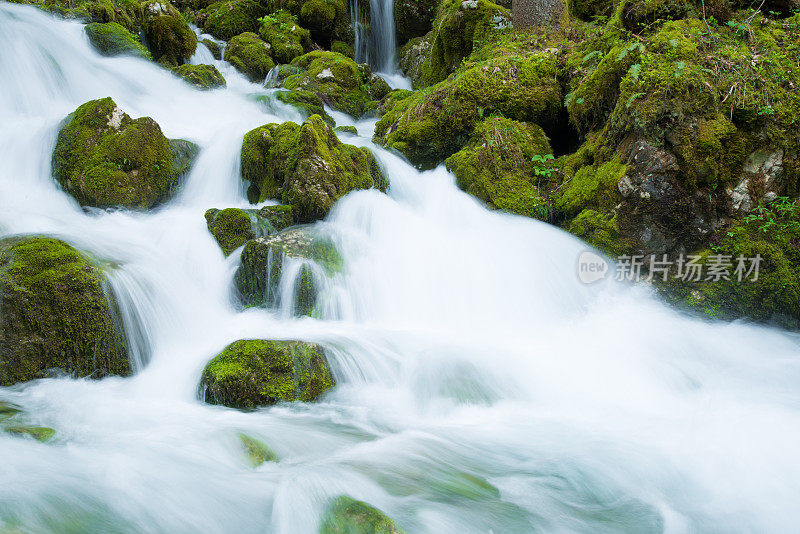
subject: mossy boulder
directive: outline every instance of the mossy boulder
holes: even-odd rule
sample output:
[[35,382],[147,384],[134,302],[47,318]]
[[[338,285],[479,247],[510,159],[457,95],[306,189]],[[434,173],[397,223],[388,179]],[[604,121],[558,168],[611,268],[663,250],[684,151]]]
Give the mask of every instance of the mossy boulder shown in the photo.
[[366,148],[356,147],[342,143],[331,127],[315,114],[300,125],[291,122],[265,125],[247,133],[244,138],[241,155],[242,178],[249,182],[248,197],[253,203],[275,198],[281,199],[283,203],[292,205],[297,222],[310,222],[324,217],[340,197],[354,190],[375,188],[384,191],[388,185],[372,153]]
[[222,60],[222,53],[220,45],[216,42],[210,39],[204,39],[199,42],[204,45],[209,51],[216,60]]
[[570,7],[570,13],[576,17],[584,20],[589,21],[597,17],[606,17],[612,14],[614,7],[614,3],[606,0],[572,0]]
[[93,22],[86,25],[84,29],[91,43],[101,54],[106,56],[127,55],[137,56],[146,59],[152,59],[150,52],[139,42],[138,38],[124,27],[114,22],[102,23],[97,23]]
[[64,189],[83,205],[101,207],[121,206],[130,208],[147,209],[168,198],[196,153],[196,146],[186,141],[170,141],[163,134],[157,123],[149,117],[133,119],[121,110],[110,97],[85,103],[69,116],[59,133],[52,159],[54,175]]
[[422,83],[426,86],[432,85],[445,79],[460,66],[463,60],[469,56],[475,47],[485,41],[495,31],[510,27],[510,14],[508,10],[487,0],[443,0],[439,5],[433,25],[433,32],[430,38],[431,47],[422,67]]
[[265,3],[258,0],[232,0],[210,4],[202,13],[202,26],[204,30],[218,39],[229,40],[236,36],[246,32],[254,33],[259,30],[259,18],[269,13],[269,8]]
[[[333,276],[342,270],[342,258],[330,239],[320,235],[307,228],[300,227],[289,229],[275,235],[251,240],[246,243],[242,252],[240,265],[234,277],[235,284],[242,305],[275,308],[284,308],[293,315],[314,315],[317,310],[317,302],[322,278]],[[286,282],[291,289],[291,294],[282,295],[280,290],[285,275],[292,278]]]
[[335,385],[323,348],[317,344],[298,341],[242,340],[231,344],[207,364],[202,374],[201,387],[205,402],[241,409],[250,409],[272,405],[276,403],[296,401],[313,402]]
[[275,13],[261,17],[261,26],[258,33],[263,40],[271,45],[273,57],[277,62],[285,64],[289,63],[295,58],[313,49],[309,31],[301,27],[294,16],[285,10],[281,10]]
[[323,100],[314,92],[302,90],[294,90],[292,91],[281,91],[275,93],[275,98],[283,103],[291,105],[302,111],[306,119],[313,115],[319,115],[328,125],[335,126],[335,121],[325,109]]
[[430,54],[432,33],[430,33],[422,37],[417,37],[410,40],[402,46],[398,52],[399,64],[400,70],[411,80],[413,87],[419,88],[424,86],[423,79],[423,68],[426,60]]
[[225,86],[226,82],[224,78],[217,68],[211,65],[199,64],[201,65],[192,65],[186,64],[172,69],[173,72],[182,78],[191,85],[200,89],[211,89]]
[[194,53],[197,45],[196,36],[178,10],[165,0],[149,0],[141,4],[141,25],[145,40],[154,60],[166,65],[175,66],[185,64]]
[[225,48],[224,59],[248,77],[251,82],[263,82],[275,64],[272,55],[272,46],[260,39],[255,33],[247,32],[233,37]]
[[435,0],[398,0],[394,2],[394,16],[397,45],[402,45],[406,43],[411,39],[424,36],[433,29],[433,21],[436,15],[438,2]]
[[329,48],[334,40],[340,39],[347,36],[350,23],[348,11],[348,3],[344,0],[308,0],[303,3],[299,13],[299,20],[303,27],[308,28],[313,39],[324,47]]
[[300,69],[299,73],[287,77],[283,83],[284,88],[291,90],[304,90],[316,93],[324,102],[334,108],[359,118],[375,109],[378,101],[390,91],[388,85],[378,76],[372,73],[368,66],[356,64],[352,59],[334,52],[322,51],[315,51],[294,59],[291,65]]
[[551,209],[543,192],[555,186],[554,171],[551,160],[552,151],[544,131],[536,124],[522,123],[501,117],[492,117],[481,122],[476,128],[468,144],[445,161],[447,168],[453,172],[460,188],[486,202],[492,207],[535,218],[548,219]]
[[17,0],[15,3],[30,4],[50,13],[69,19],[76,19],[91,22],[103,23],[114,22],[121,25],[134,34],[138,31],[140,15],[140,6],[138,0],[85,0],[81,1],[71,0]]
[[110,375],[128,375],[131,371],[127,349],[116,302],[102,271],[90,258],[62,241],[43,237],[13,237],[0,240],[0,301],[2,308],[0,315],[0,387],[49,376],[54,369],[80,377],[99,378]]
[[512,46],[497,45],[473,56],[448,80],[412,94],[407,98],[398,98],[376,126],[374,141],[399,150],[413,163],[422,168],[431,168],[459,150],[467,143],[475,127],[483,117],[498,113],[508,118],[522,122],[534,122],[547,130],[557,124],[562,104],[562,92],[559,78],[559,58],[555,49],[541,49],[531,43],[522,43]]
[[319,530],[320,534],[403,534],[403,530],[390,518],[381,511],[365,502],[356,500],[347,496],[340,496],[329,505],[322,519]]
[[293,221],[291,206],[278,205],[276,206],[266,206],[258,210],[252,209],[227,208],[222,210],[216,209],[206,210],[205,217],[209,231],[215,238],[226,257],[249,240],[276,233],[292,225]]

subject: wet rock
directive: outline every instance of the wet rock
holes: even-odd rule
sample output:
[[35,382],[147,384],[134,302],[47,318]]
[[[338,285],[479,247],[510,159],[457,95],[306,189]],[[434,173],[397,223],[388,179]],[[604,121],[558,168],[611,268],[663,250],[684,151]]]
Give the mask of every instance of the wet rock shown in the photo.
[[138,38],[124,27],[119,24],[113,22],[103,23],[97,23],[93,22],[86,25],[84,29],[91,43],[101,54],[107,56],[128,55],[140,57],[146,59],[152,59],[150,52],[139,42]]
[[208,363],[203,372],[200,386],[205,402],[241,409],[249,409],[272,405],[276,403],[296,401],[313,402],[335,385],[323,348],[317,344],[298,341],[242,340],[233,343]]
[[110,97],[85,103],[68,117],[59,133],[52,160],[54,175],[64,189],[82,205],[100,207],[118,206],[141,209],[148,209],[167,199],[190,166],[198,147],[187,141],[166,139],[156,121],[148,117],[133,119],[120,109]]
[[54,372],[68,373],[78,377],[100,378],[110,375],[126,375],[131,372],[128,353],[116,302],[102,271],[90,258],[62,241],[44,237],[17,237],[0,240],[0,300],[2,307],[0,318],[0,387],[50,376]]
[[230,255],[233,251],[242,246],[249,240],[273,234],[291,226],[293,222],[291,206],[279,205],[275,206],[266,206],[257,210],[251,209],[228,208],[223,210],[215,209],[210,209],[205,213],[208,229],[214,237],[225,255]]
[[362,501],[359,501],[347,496],[340,496],[333,501],[324,514],[320,527],[320,534],[362,533],[383,534],[401,534],[405,531],[399,528],[394,521],[376,508]]
[[191,85],[200,89],[211,89],[225,86],[226,82],[223,76],[214,66],[202,64],[200,65],[190,65],[186,64],[173,69],[173,72],[182,78]]
[[275,64],[272,55],[272,47],[258,37],[255,33],[248,32],[236,36],[230,40],[225,49],[224,58],[245,75],[253,82],[263,82]]
[[176,66],[184,64],[194,54],[197,44],[196,36],[178,10],[165,0],[149,0],[141,4],[142,29],[146,43],[152,54],[154,60],[169,66]]

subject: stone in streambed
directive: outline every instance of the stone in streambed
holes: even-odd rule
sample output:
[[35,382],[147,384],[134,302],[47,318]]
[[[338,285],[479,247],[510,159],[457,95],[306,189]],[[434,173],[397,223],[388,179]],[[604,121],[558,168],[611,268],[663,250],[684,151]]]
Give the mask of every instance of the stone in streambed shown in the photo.
[[293,222],[291,206],[281,205],[266,206],[257,210],[252,209],[227,208],[222,210],[216,209],[209,209],[205,214],[208,229],[214,237],[225,255],[230,255],[233,251],[242,246],[249,240],[273,234],[291,226]]

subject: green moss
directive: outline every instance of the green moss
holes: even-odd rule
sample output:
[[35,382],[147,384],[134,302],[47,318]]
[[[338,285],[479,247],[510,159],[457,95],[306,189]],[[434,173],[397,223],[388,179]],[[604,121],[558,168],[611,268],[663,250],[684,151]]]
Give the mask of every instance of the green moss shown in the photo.
[[248,463],[254,468],[258,467],[266,462],[278,462],[278,456],[265,444],[260,440],[239,432],[238,436],[243,448]]
[[69,117],[59,133],[52,160],[54,175],[64,189],[83,205],[102,207],[118,206],[147,209],[166,199],[179,181],[184,168],[179,168],[170,143],[154,120],[148,117],[133,119],[119,109],[110,97],[84,103]]
[[124,27],[119,24],[112,22],[107,23],[90,23],[85,26],[84,29],[92,45],[102,54],[107,56],[124,55],[131,55],[141,57],[145,59],[152,59],[150,52],[139,42],[138,38]]
[[85,0],[81,1],[71,0],[15,0],[14,3],[27,4],[35,6],[45,11],[70,19],[77,19],[89,22],[105,23],[112,22],[118,23],[134,34],[138,31],[140,17],[139,4],[138,0]]
[[436,15],[438,1],[434,0],[398,0],[393,3],[396,36],[398,44],[402,45],[412,39],[423,36],[433,29],[433,21]]
[[308,0],[303,3],[299,13],[299,19],[302,25],[309,29],[314,40],[326,47],[330,47],[332,41],[342,37],[347,33],[350,22],[348,14],[348,6],[346,0]]
[[44,442],[50,441],[55,435],[55,430],[47,427],[39,427],[22,426],[18,427],[11,427],[3,429],[8,433],[31,438],[37,441]]
[[230,40],[224,51],[224,59],[229,62],[236,68],[243,73],[253,82],[263,82],[269,72],[275,65],[272,56],[272,49],[270,45],[263,41],[254,33],[248,32],[236,36]]
[[561,84],[558,79],[558,57],[552,49],[539,50],[536,43],[522,38],[511,46],[501,43],[487,48],[464,64],[454,76],[434,86],[418,92],[405,99],[399,99],[376,125],[375,141],[392,147],[403,153],[415,164],[423,168],[433,167],[465,145],[475,126],[483,117],[496,114],[522,122],[535,122],[546,129],[557,122],[562,100]]
[[276,233],[292,225],[293,221],[291,206],[279,205],[275,206],[266,206],[258,210],[231,208],[221,210],[213,209],[206,211],[205,216],[209,230],[226,256],[230,255],[234,250],[244,245],[248,240]]
[[315,114],[300,125],[289,122],[279,125],[269,124],[247,133],[244,138],[241,155],[242,178],[249,182],[248,197],[251,202],[260,202],[267,199],[280,197],[283,203],[292,205],[298,222],[310,222],[324,217],[340,197],[353,190],[375,188],[385,191],[387,183],[372,153],[367,149],[341,143],[332,128]]
[[615,215],[607,215],[591,209],[585,209],[571,221],[568,227],[569,232],[586,241],[593,246],[611,254],[620,255],[632,252],[633,246],[631,240],[624,238],[620,233]]
[[285,262],[290,261],[299,262],[301,266],[294,281],[294,300],[291,304],[292,311],[297,315],[314,315],[317,307],[318,285],[311,268],[312,264],[320,268],[328,277],[342,271],[343,261],[338,251],[330,240],[305,228],[293,228],[272,236],[251,240],[246,243],[242,252],[240,264],[234,278],[240,301],[246,306],[276,307],[280,305],[279,289]]
[[303,90],[295,90],[291,91],[283,91],[275,93],[275,97],[280,101],[300,109],[307,118],[313,115],[320,115],[326,123],[332,126],[335,124],[334,119],[325,111],[322,99],[314,92]]
[[54,368],[71,374],[96,378],[114,374],[126,375],[130,373],[128,354],[114,298],[108,287],[102,271],[84,255],[62,241],[40,237],[6,238],[0,242],[0,300],[3,304],[3,312],[0,316],[0,387],[45,377]]
[[606,0],[572,0],[570,6],[571,14],[583,20],[591,20],[597,17],[606,17],[611,15],[614,7],[613,3]]
[[197,44],[196,36],[177,9],[164,0],[149,0],[141,4],[141,24],[146,43],[152,54],[154,60],[166,65],[176,66],[185,63],[194,54]]
[[338,53],[352,59],[356,58],[354,49],[352,45],[343,41],[337,40],[332,42],[330,50],[333,52]]
[[258,0],[231,0],[212,4],[202,11],[203,25],[205,31],[217,38],[227,41],[238,35],[248,32],[254,33],[259,31],[259,18],[269,13],[269,8],[262,2]]
[[446,167],[455,174],[459,187],[496,208],[535,218],[548,219],[551,211],[546,199],[546,192],[554,181],[549,165],[544,160],[534,166],[533,157],[552,154],[547,137],[538,125],[522,123],[501,117],[492,117],[481,122],[476,128],[469,143],[445,161]]
[[355,500],[347,496],[340,496],[333,501],[325,512],[320,525],[320,534],[402,534],[403,530],[398,527],[395,522],[379,510],[362,501]]
[[219,45],[214,41],[210,39],[204,39],[200,41],[209,51],[216,60],[222,60],[222,53]]
[[335,132],[340,133],[344,133],[353,135],[357,135],[358,131],[356,127],[354,126],[339,126],[334,129]]
[[200,65],[189,65],[187,64],[173,69],[173,72],[182,78],[190,84],[200,89],[209,89],[226,86],[226,82],[223,76],[214,66],[202,64]]
[[280,402],[298,401],[309,402],[316,400],[335,385],[322,347],[316,344],[297,341],[244,340],[232,343],[221,353],[208,363],[203,373],[201,384],[206,402],[244,409],[270,405]]
[[616,203],[620,197],[618,187],[619,182],[625,175],[627,167],[616,158],[599,166],[586,166],[579,169],[575,174],[562,188],[556,196],[556,205],[558,209],[569,215],[576,215],[587,208],[606,208]]
[[471,54],[475,45],[488,38],[494,30],[510,27],[510,13],[504,8],[487,0],[479,0],[474,4],[460,0],[443,0],[439,5],[436,17],[433,23],[433,33],[431,39],[431,49],[422,68],[422,81],[424,85],[432,85],[443,80],[460,66],[461,62]]
[[351,59],[335,52],[315,51],[292,60],[292,65],[300,69],[299,73],[287,77],[283,85],[288,90],[303,90],[315,92],[325,103],[358,119],[376,108],[378,100],[388,93],[388,86],[372,73],[366,65],[358,65]]
[[286,11],[282,10],[260,18],[261,26],[259,30],[259,37],[272,46],[272,53],[276,61],[280,63],[289,63],[295,58],[312,49],[312,45],[309,31],[301,27],[293,15]]

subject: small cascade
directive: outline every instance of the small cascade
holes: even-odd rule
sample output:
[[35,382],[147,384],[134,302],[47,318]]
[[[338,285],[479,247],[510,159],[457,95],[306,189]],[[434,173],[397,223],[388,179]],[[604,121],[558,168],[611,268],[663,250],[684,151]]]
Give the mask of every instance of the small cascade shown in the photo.
[[369,63],[369,22],[366,18],[366,14],[362,12],[359,0],[350,0],[351,24],[355,33],[354,42],[354,59],[359,63]]
[[396,43],[393,0],[370,0],[369,20],[367,20],[367,14],[363,12],[359,0],[350,0],[351,23],[355,33],[354,50],[356,63],[368,63],[373,70],[381,73],[392,74],[396,72]]

